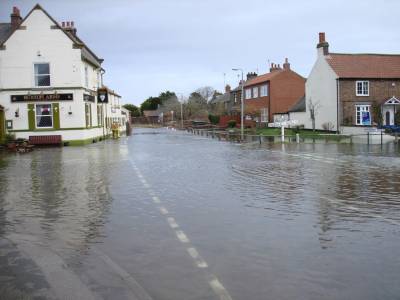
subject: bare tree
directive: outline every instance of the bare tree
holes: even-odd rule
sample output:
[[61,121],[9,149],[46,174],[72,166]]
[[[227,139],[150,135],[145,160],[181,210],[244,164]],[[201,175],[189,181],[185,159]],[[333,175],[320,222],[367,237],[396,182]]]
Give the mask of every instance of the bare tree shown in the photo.
[[315,130],[315,119],[318,112],[318,110],[320,106],[319,101],[315,102],[314,103],[310,97],[308,103],[310,114],[310,118],[312,122],[312,128],[314,132]]
[[199,94],[208,102],[212,99],[216,90],[213,88],[209,86],[205,86],[205,87],[198,88],[195,92]]

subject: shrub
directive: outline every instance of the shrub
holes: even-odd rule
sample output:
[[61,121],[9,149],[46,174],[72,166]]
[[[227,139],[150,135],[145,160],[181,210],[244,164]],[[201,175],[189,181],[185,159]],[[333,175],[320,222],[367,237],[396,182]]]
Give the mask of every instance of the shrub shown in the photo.
[[334,127],[334,126],[332,122],[326,122],[322,124],[322,128],[326,131],[332,131]]
[[236,126],[236,120],[229,120],[228,123],[228,127],[231,128],[235,128]]
[[213,124],[215,125],[219,123],[220,119],[220,117],[215,115],[209,114],[208,117],[209,121]]

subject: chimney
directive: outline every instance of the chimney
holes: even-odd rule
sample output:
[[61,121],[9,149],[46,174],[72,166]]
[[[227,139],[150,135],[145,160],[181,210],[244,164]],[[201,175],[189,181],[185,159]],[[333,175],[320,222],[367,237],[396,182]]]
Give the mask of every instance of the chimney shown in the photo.
[[22,17],[20,15],[20,11],[17,6],[16,8],[14,5],[13,10],[10,16],[11,18],[11,24],[12,30],[16,30],[22,22]]
[[286,70],[290,70],[290,63],[288,62],[288,58],[285,58],[285,63],[283,65],[283,69]]
[[73,35],[74,36],[76,36],[77,30],[74,25],[74,22],[72,21],[65,21],[67,22],[62,22],[62,28],[67,32]]
[[318,53],[319,55],[323,55],[325,56],[329,54],[329,44],[325,39],[325,32],[320,32],[319,35],[319,43],[317,45]]
[[270,72],[272,72],[276,71],[281,70],[279,63],[278,65],[273,63],[271,63]]
[[255,77],[257,77],[257,73],[253,72],[254,73],[251,72],[249,73],[247,73],[247,81]]
[[231,88],[230,85],[226,85],[225,88],[225,93],[230,93],[231,92]]

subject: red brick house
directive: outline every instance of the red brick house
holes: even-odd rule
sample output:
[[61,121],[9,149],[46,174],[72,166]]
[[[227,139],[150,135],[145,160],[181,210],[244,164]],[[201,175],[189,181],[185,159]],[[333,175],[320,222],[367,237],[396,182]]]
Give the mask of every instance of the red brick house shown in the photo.
[[[306,79],[291,69],[287,58],[282,67],[279,65],[271,64],[270,72],[259,76],[254,73],[247,73],[247,79],[244,84],[244,102],[246,119],[251,118],[259,122],[264,123],[273,122],[273,115],[279,113],[287,112],[298,100],[305,92],[305,85]],[[241,86],[233,90],[233,97],[234,105],[233,110],[236,114],[240,113]]]

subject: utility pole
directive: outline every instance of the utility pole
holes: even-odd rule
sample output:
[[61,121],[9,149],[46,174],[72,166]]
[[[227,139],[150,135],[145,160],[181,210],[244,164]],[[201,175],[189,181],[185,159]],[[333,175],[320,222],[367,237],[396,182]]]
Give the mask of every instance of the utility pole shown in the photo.
[[240,71],[241,73],[241,139],[243,142],[244,138],[244,86],[243,69],[239,68],[234,68],[233,71]]

